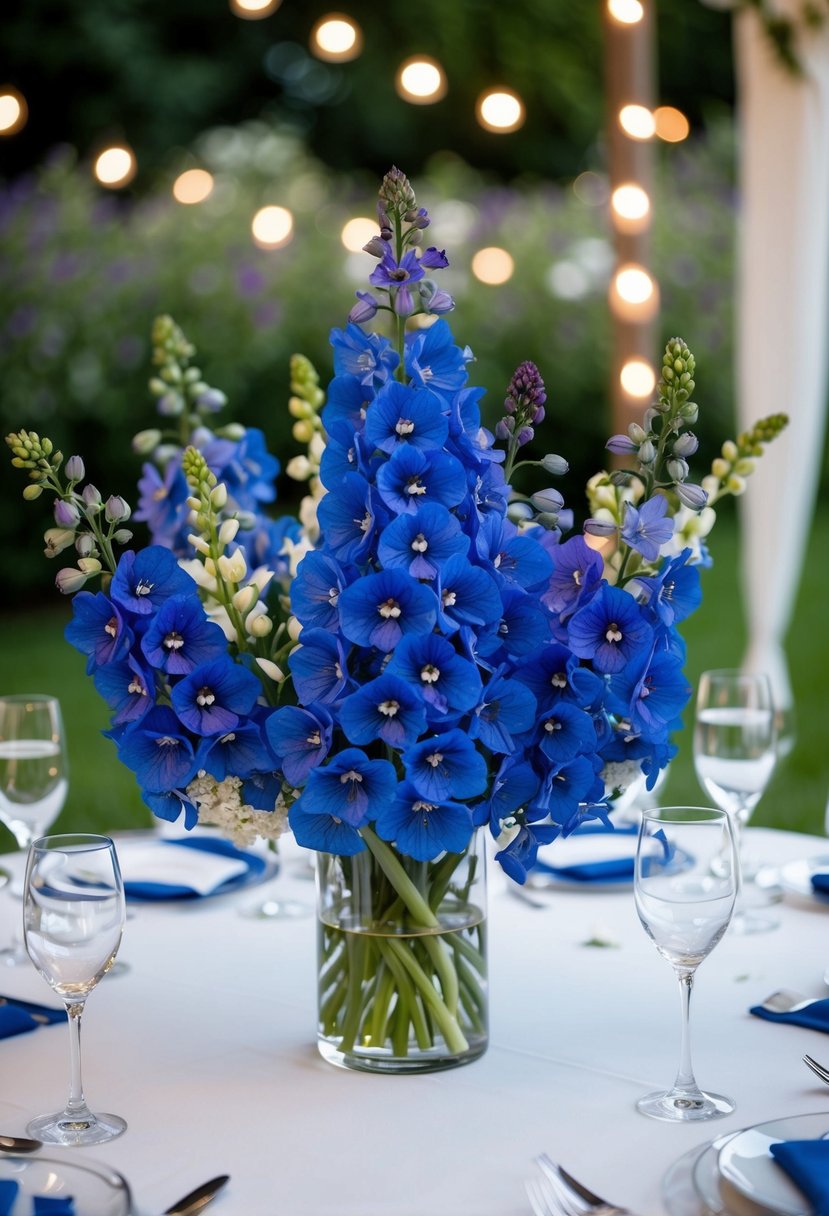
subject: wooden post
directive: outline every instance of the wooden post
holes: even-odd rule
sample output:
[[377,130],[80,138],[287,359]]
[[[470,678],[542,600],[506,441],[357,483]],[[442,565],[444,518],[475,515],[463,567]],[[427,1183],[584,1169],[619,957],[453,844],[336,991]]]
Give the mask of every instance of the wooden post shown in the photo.
[[[623,368],[633,360],[642,361],[658,374],[655,359],[658,300],[658,286],[650,268],[653,165],[652,133],[644,138],[631,137],[619,122],[623,106],[639,106],[652,115],[655,102],[654,0],[641,0],[640,5],[601,0],[603,26],[607,156],[611,196],[610,217],[614,243],[615,265],[609,300],[612,318],[610,385],[613,433],[625,432],[630,421],[638,421],[653,395],[643,368],[638,394],[626,390],[619,379]],[[648,300],[626,300],[616,289],[616,274],[626,267],[639,267],[650,276],[654,290]],[[644,191],[650,205],[646,216],[624,218],[613,205],[614,190],[626,185],[637,186]],[[645,279],[628,276],[626,286],[646,286]],[[614,13],[634,17],[641,8],[640,19],[620,20]],[[647,129],[647,114],[638,115]]]

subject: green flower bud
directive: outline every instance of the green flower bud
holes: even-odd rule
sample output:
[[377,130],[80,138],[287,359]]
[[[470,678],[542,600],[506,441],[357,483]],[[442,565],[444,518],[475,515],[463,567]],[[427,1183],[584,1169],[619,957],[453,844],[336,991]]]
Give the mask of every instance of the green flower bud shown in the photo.
[[118,529],[113,535],[113,540],[117,543],[122,545],[128,543],[133,538],[133,534],[130,530],[124,529]]
[[23,498],[27,501],[33,501],[40,497],[43,491],[43,486],[35,484],[30,484],[25,487],[23,491]]
[[156,429],[149,429],[138,432],[132,439],[132,450],[138,455],[149,455],[157,448],[161,441],[162,436],[160,430]]
[[102,568],[101,562],[97,559],[91,557],[79,558],[78,565],[79,569],[87,576],[91,576],[100,572]]
[[639,459],[642,464],[649,464],[653,462],[656,456],[656,448],[651,440],[646,440],[640,445],[638,455]]
[[75,541],[75,547],[76,551],[80,557],[84,558],[92,556],[95,551],[95,538],[89,533],[81,533]]
[[44,537],[45,546],[44,553],[47,558],[53,557],[72,545],[75,540],[75,533],[73,529],[59,528],[50,528],[45,532]]

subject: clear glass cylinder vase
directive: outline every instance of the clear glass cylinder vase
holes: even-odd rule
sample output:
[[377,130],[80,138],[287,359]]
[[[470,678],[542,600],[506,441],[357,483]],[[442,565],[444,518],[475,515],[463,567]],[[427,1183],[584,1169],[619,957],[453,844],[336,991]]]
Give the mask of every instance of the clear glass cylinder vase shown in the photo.
[[486,936],[486,853],[478,831],[467,850],[460,854],[444,853],[433,861],[415,862],[364,828],[367,849],[351,857],[318,854],[318,1048],[325,1059],[339,1066],[372,1072],[407,1073],[445,1069],[470,1062],[485,1052],[488,1040]]

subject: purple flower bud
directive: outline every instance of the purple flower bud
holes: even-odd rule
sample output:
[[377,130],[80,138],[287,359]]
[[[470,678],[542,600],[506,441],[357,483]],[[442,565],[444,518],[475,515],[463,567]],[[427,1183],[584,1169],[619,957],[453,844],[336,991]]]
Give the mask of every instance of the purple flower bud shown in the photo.
[[82,492],[82,498],[86,507],[92,509],[100,507],[102,500],[100,493],[95,486],[90,483],[85,486]]
[[158,412],[163,416],[176,416],[181,414],[184,409],[184,400],[178,392],[172,390],[167,392],[158,400],[157,405]]
[[356,294],[358,301],[352,308],[348,315],[348,321],[352,323],[362,324],[372,319],[376,314],[378,307],[378,302],[371,293],[358,291]]
[[196,404],[197,408],[213,413],[220,411],[227,403],[227,397],[222,391],[214,388],[208,388],[204,392],[200,393],[196,399]]
[[67,460],[64,471],[69,480],[73,482],[77,482],[83,479],[85,475],[85,468],[84,463],[81,457],[77,455],[73,455]]
[[594,518],[590,518],[585,522],[583,530],[587,533],[599,537],[609,537],[615,535],[618,530],[618,526],[611,521],[607,521]]
[[667,470],[670,477],[677,482],[683,482],[687,477],[689,473],[689,467],[686,461],[682,459],[673,458],[668,460],[667,465]]
[[536,365],[528,360],[517,368],[509,384],[505,401],[505,408],[508,414],[516,413],[521,423],[531,423],[534,419],[538,408],[546,402],[545,386]]
[[124,522],[131,516],[131,509],[124,499],[116,495],[108,497],[105,508],[105,517],[110,523]]
[[445,254],[445,250],[439,250],[435,247],[428,247],[421,256],[420,261],[421,266],[430,269],[437,269],[446,268],[449,264]]
[[76,505],[72,502],[59,499],[55,501],[54,508],[54,516],[55,522],[59,527],[66,528],[75,528],[80,521],[80,512]]
[[532,416],[531,421],[534,426],[538,425],[545,419],[545,410],[543,406],[538,406]]
[[544,456],[541,463],[544,470],[553,475],[560,476],[566,474],[569,469],[569,464],[566,459],[558,455],[550,453]]
[[427,312],[431,314],[440,315],[452,311],[455,306],[454,299],[446,292],[442,290],[435,290],[424,301],[424,306]]
[[58,590],[65,595],[73,594],[81,589],[87,580],[88,576],[81,571],[75,568],[62,568],[56,576],[55,583]]
[[531,495],[531,501],[536,508],[540,511],[556,515],[560,512],[564,505],[564,500],[562,495],[558,491],[553,488],[549,488]]
[[697,450],[699,446],[699,442],[696,436],[691,432],[688,432],[678,437],[674,444],[672,450],[674,455],[680,458],[686,458],[694,454]]
[[651,440],[646,440],[639,446],[639,461],[644,464],[649,464],[653,462],[656,456],[656,450],[655,446]]
[[692,510],[701,510],[707,503],[708,496],[704,490],[699,486],[692,483],[679,483],[674,486],[677,495],[683,504]]
[[607,442],[605,446],[608,451],[618,454],[630,454],[638,451],[638,446],[626,435],[618,434],[611,437]]
[[500,420],[496,425],[495,434],[498,439],[504,440],[508,440],[514,431],[515,424],[513,418],[507,417]]
[[519,447],[528,444],[534,437],[534,429],[530,426],[524,426],[519,431],[517,437],[517,443]]
[[386,241],[378,234],[374,236],[362,247],[364,251],[377,258],[383,257],[387,247]]
[[414,303],[408,285],[403,285],[398,287],[394,295],[393,307],[396,315],[406,317],[410,315],[414,310]]

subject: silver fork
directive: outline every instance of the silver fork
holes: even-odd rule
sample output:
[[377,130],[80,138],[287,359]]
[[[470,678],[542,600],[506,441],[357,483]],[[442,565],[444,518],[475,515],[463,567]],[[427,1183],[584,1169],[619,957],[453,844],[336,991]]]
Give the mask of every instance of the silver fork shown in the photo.
[[[580,1183],[545,1153],[535,1159],[541,1172],[535,1188],[536,1194],[545,1201],[547,1207],[540,1210],[540,1216],[635,1216],[629,1210],[607,1202]],[[539,1216],[539,1212],[534,1206],[533,1211]],[[532,1196],[528,1187],[531,1204]]]
[[829,1069],[820,1064],[807,1054],[802,1057],[804,1063],[811,1069],[813,1073],[817,1076],[824,1082],[829,1084]]

